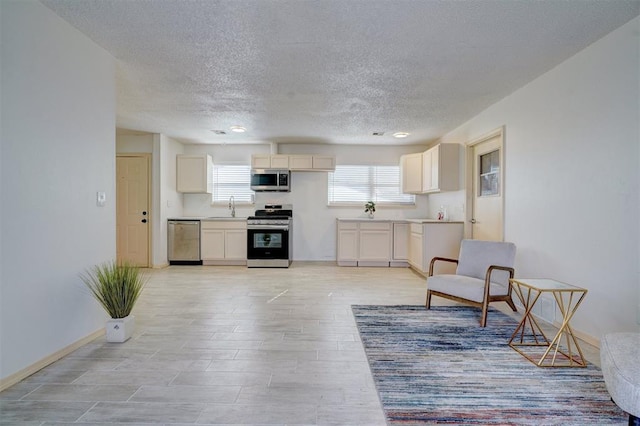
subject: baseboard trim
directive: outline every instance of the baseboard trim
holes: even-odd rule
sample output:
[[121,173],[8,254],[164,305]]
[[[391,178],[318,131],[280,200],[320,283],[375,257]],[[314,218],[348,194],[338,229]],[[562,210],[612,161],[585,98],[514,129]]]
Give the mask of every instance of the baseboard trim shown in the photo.
[[0,392],[14,385],[39,371],[49,365],[69,354],[93,340],[105,334],[105,329],[103,328],[92,333],[64,348],[21,370],[7,377],[0,380]]

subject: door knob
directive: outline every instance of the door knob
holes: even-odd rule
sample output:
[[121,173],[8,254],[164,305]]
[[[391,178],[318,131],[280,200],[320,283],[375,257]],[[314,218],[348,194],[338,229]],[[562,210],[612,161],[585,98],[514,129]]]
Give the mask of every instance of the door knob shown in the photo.
[[147,215],[147,211],[143,211],[142,213],[143,215]]
[[143,223],[147,223],[147,219],[142,219],[141,222]]
[[475,225],[476,221],[475,219],[471,219],[470,221],[473,225],[474,223]]

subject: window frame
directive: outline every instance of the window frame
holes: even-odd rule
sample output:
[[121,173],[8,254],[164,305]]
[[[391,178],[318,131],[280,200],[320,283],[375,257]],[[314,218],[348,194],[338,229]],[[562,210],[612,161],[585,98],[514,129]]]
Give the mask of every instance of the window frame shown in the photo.
[[[352,164],[350,165],[336,165],[336,170],[342,167],[360,167],[368,169],[369,181],[366,185],[369,185],[369,191],[366,199],[350,202],[343,201],[333,202],[330,199],[332,191],[331,187],[332,183],[332,177],[335,172],[327,172],[327,206],[331,208],[347,208],[362,207],[367,202],[371,200],[375,202],[377,208],[395,208],[399,209],[406,208],[416,208],[416,199],[415,194],[405,194],[401,192],[402,184],[402,172],[399,165],[395,164]],[[377,185],[372,181],[378,174],[376,169],[380,167],[388,168],[390,167],[397,168],[398,174],[398,195],[403,196],[411,200],[407,202],[393,201],[388,202],[382,201],[375,196],[376,191],[378,187],[382,187],[382,185]]]
[[211,179],[213,183],[213,187],[211,195],[211,206],[227,206],[232,195],[225,199],[220,198],[216,199],[216,195],[218,194],[218,183],[216,179],[216,173],[218,173],[219,167],[242,167],[247,169],[247,189],[249,192],[249,200],[236,200],[234,194],[234,200],[235,206],[253,206],[255,203],[255,192],[250,189],[250,180],[251,166],[250,164],[233,162],[224,162],[216,163],[214,162],[211,173],[212,173]]

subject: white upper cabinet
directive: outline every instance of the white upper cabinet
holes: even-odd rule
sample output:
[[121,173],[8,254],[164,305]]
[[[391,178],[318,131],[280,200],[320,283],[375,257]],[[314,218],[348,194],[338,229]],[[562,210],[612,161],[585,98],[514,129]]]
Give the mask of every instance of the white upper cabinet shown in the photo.
[[324,171],[335,171],[335,156],[326,156],[314,155],[312,158],[312,164],[313,170]]
[[404,193],[412,193],[417,194],[447,191],[454,191],[459,189],[459,175],[460,145],[456,144],[440,144],[422,153],[408,154],[401,157],[402,179],[402,189]]
[[267,154],[255,154],[257,155],[252,155],[251,163],[251,167],[255,169],[267,169],[271,168],[271,155]]
[[423,172],[422,161],[423,153],[417,153],[415,154],[409,154],[401,156],[401,168],[402,190],[403,193],[422,193],[422,174]]
[[312,155],[291,155],[289,158],[289,162],[291,170],[295,171],[296,170],[309,170],[313,168],[313,159]]
[[285,169],[293,171],[335,171],[335,156],[313,155],[293,155],[275,154],[271,155],[267,154],[254,154],[252,157],[251,167],[255,169]]
[[203,154],[201,155],[177,155],[176,164],[176,178],[177,176],[176,188],[178,192],[187,193],[211,193],[213,189],[213,161],[210,155]]
[[430,161],[423,163],[423,178],[427,173],[430,177],[429,185],[423,186],[423,192],[455,191],[459,189],[459,173],[460,151],[461,146],[457,144],[440,144],[428,150],[425,154],[430,153]]
[[290,157],[287,155],[271,155],[271,159],[270,160],[271,164],[271,168],[276,169],[289,169],[290,167]]

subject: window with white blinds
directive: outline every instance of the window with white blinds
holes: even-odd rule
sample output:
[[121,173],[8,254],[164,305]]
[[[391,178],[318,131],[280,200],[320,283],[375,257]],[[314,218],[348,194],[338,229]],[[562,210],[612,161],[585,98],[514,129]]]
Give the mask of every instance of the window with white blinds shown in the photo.
[[371,200],[380,205],[415,205],[415,196],[411,194],[402,194],[401,189],[400,166],[346,166],[337,166],[334,172],[328,173],[328,205],[356,205],[360,206]]
[[254,199],[254,193],[250,188],[250,171],[251,169],[249,165],[236,165],[214,164],[213,171],[213,186],[212,203],[228,203],[232,195],[236,204],[252,204]]

